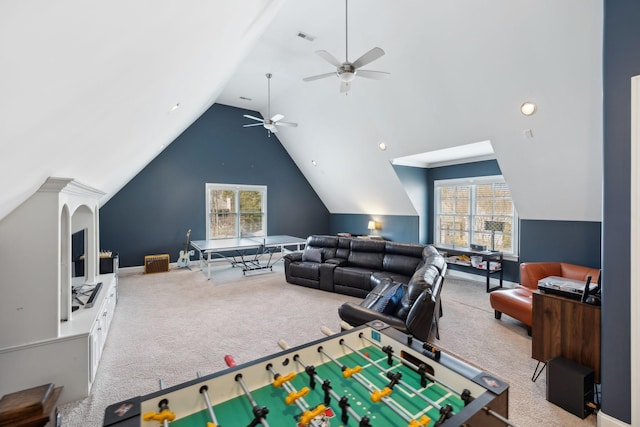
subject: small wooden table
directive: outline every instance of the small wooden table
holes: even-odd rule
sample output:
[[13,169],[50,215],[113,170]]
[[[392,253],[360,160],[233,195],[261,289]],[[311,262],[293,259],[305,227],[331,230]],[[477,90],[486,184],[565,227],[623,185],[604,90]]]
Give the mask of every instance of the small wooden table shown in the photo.
[[[595,383],[600,383],[600,325],[601,311],[599,306],[590,305],[577,300],[533,290],[532,325],[532,358],[546,364],[552,358],[560,356],[577,363],[593,369]],[[538,379],[535,371],[532,380]]]

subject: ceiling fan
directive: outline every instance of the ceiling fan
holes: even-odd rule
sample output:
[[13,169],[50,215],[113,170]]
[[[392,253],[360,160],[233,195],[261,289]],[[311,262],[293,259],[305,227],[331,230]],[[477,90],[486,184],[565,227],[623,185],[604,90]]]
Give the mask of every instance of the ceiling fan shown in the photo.
[[349,62],[348,57],[348,0],[345,0],[345,49],[346,53],[345,58],[345,62],[341,62],[328,52],[324,50],[319,50],[314,52],[325,60],[338,68],[335,72],[328,73],[307,77],[302,80],[307,81],[311,81],[337,75],[341,82],[340,91],[344,93],[348,92],[352,82],[356,76],[359,76],[372,79],[382,79],[391,73],[386,72],[360,69],[361,67],[370,63],[384,55],[386,53],[381,48],[375,47],[368,51],[353,62]]
[[244,115],[244,117],[254,120],[258,121],[260,123],[242,125],[245,127],[249,127],[258,126],[262,125],[267,130],[270,137],[271,133],[277,133],[277,126],[298,127],[297,123],[284,122],[280,121],[285,117],[281,114],[277,114],[271,117],[270,108],[270,80],[272,76],[272,73],[267,73],[266,76],[268,80],[268,104],[267,117],[270,117],[266,119],[260,118],[250,115]]

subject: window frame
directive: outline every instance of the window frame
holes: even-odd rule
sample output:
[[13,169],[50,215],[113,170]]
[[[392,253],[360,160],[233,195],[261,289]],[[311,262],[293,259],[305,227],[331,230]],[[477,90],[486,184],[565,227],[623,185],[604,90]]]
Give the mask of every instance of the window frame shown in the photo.
[[[505,179],[502,175],[485,176],[461,178],[437,180],[434,180],[433,190],[434,192],[434,201],[433,240],[435,245],[446,245],[440,241],[440,218],[441,214],[440,193],[439,189],[444,187],[465,186],[469,186],[473,187],[469,198],[470,212],[468,216],[469,224],[473,224],[475,216],[485,216],[475,212],[476,208],[476,185],[499,184],[503,184],[508,186]],[[516,259],[519,255],[519,217],[511,194],[511,202],[513,206],[512,227],[511,235],[512,243],[512,252],[503,251],[503,256]],[[470,244],[476,243],[473,240],[473,229],[469,230],[470,236]]]
[[235,212],[237,215],[235,222],[235,238],[245,237],[241,235],[241,214],[239,206],[240,200],[239,193],[242,191],[249,191],[260,192],[262,195],[261,200],[262,204],[261,208],[262,212],[262,232],[260,237],[264,237],[267,233],[267,199],[268,187],[264,185],[232,184],[218,183],[205,183],[205,219],[206,240],[229,238],[230,237],[212,237],[211,232],[211,220],[212,212],[210,208],[211,204],[211,191],[232,191],[236,194],[235,201]]

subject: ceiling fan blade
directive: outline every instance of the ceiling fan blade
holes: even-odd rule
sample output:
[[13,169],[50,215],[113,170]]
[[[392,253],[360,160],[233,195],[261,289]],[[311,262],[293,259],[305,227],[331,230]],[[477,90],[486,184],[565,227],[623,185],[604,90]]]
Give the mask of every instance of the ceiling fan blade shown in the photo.
[[278,126],[295,127],[299,126],[298,125],[297,123],[285,122],[275,122],[274,124]]
[[315,53],[328,62],[337,67],[341,67],[342,63],[331,54],[328,52],[324,50],[319,50],[315,52]]
[[247,127],[260,126],[264,124],[262,123],[257,123],[253,124],[247,124],[243,125],[243,127]]
[[272,122],[276,122],[284,118],[285,117],[281,114],[275,114],[271,119]]
[[273,124],[266,125],[265,123],[264,127],[268,130],[273,133],[276,133],[277,131],[276,126]]
[[336,76],[336,72],[330,72],[332,73],[327,73],[303,78],[303,81],[311,81],[328,77],[332,76]]
[[351,84],[348,82],[346,82],[342,81],[340,87],[340,91],[341,93],[345,93],[349,91],[350,89]]
[[387,72],[368,70],[358,70],[357,72],[357,76],[358,76],[371,79],[383,79],[390,75],[390,74],[391,73]]
[[246,118],[247,118],[255,120],[262,122],[264,122],[264,119],[249,115],[242,115]]
[[353,67],[357,69],[379,58],[385,54],[384,50],[378,47],[374,47],[374,48],[370,50],[364,54],[354,62],[352,64]]

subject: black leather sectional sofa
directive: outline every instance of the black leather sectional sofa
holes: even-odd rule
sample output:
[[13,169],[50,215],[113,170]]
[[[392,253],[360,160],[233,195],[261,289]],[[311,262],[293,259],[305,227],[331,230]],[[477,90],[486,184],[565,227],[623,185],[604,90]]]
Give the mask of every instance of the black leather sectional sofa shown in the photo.
[[284,255],[285,274],[287,282],[313,288],[365,298],[360,304],[346,303],[339,308],[339,316],[353,327],[377,319],[382,320],[394,327],[423,340],[427,340],[434,329],[441,314],[440,293],[446,271],[446,262],[433,246],[346,237],[313,235],[308,237],[304,252]]
[[396,282],[407,283],[415,271],[423,262],[423,252],[427,246],[423,245],[392,242],[382,240],[332,236],[313,235],[308,237],[304,252],[300,253],[291,253],[284,256],[285,275],[287,282],[313,288],[355,296],[364,297],[373,289],[371,276],[379,278],[387,277]]

